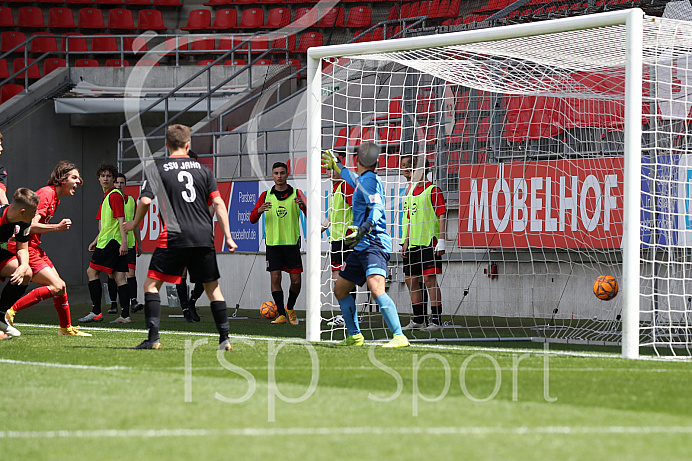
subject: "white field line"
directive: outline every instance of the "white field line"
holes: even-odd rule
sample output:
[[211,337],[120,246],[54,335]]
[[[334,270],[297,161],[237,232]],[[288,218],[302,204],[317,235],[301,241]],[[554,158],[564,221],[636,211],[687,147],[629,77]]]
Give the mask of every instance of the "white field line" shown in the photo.
[[35,362],[5,359],[0,358],[0,363],[19,365],[40,366],[57,368],[80,369],[107,371],[118,370],[131,370],[131,367],[119,366],[112,366],[108,367],[104,366],[95,366],[83,365],[67,364],[48,362]]
[[[361,427],[297,427],[282,429],[283,435],[307,436],[393,435],[465,435],[469,436],[502,435],[609,435],[628,435],[671,434],[692,435],[692,426],[586,426],[492,427],[488,426],[474,427],[454,426],[432,427],[379,427],[365,426]],[[213,437],[226,436],[246,438],[255,437],[270,437],[276,435],[276,428],[247,428],[205,429],[184,428],[180,429],[126,429],[30,431],[0,431],[0,439],[93,438],[137,438],[141,439],[175,437]]]
[[[507,353],[524,353],[540,355],[546,353],[543,349],[514,348],[487,347],[477,346],[458,346],[412,343],[410,347],[425,349],[456,351],[470,351]],[[550,349],[546,352],[552,356],[612,359],[624,360],[620,354],[593,352],[567,351]],[[251,336],[234,334],[230,334],[231,338],[241,338],[260,341],[281,341],[302,343],[306,340],[293,337],[289,338],[277,336],[273,337]],[[105,332],[121,332],[146,334],[147,330],[141,329],[94,327],[81,327],[84,331]],[[648,361],[677,362],[690,362],[692,357],[675,356],[671,357],[655,356],[642,356],[637,360]],[[160,334],[165,335],[218,337],[218,333],[189,332],[177,331],[161,331]],[[18,327],[43,328],[55,328],[55,326],[38,324],[24,324],[18,323],[14,325]],[[384,341],[367,341],[366,344],[380,344]],[[328,344],[336,343],[339,341],[322,341]]]

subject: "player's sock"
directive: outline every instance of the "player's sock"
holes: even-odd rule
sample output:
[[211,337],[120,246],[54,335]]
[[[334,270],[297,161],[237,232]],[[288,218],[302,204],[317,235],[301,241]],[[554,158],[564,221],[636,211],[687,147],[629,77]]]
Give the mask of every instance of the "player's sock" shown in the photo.
[[278,312],[278,316],[282,315],[285,316],[287,315],[284,304],[284,296],[283,291],[273,291],[272,294],[273,299],[277,307]]
[[[35,305],[39,302],[52,297],[52,294],[50,290],[47,286],[42,286],[33,290],[26,295],[22,296],[27,289],[27,285],[14,285],[8,284],[3,291],[2,297],[4,297],[7,290],[8,292],[8,297],[18,297],[11,306],[15,311],[19,311]],[[0,300],[0,305],[4,305],[2,300]]]
[[423,303],[415,303],[417,304],[412,304],[413,316],[413,322],[420,324],[424,324],[425,322],[425,304]]
[[120,300],[121,310],[121,317],[126,318],[130,316],[130,302],[129,293],[130,293],[128,284],[124,284],[117,287],[118,295]]
[[198,300],[204,292],[204,284],[202,283],[195,283],[193,290],[192,289],[191,299],[193,298],[196,300]]
[[287,309],[292,310],[293,310],[297,299],[300,293],[301,292],[296,292],[289,290],[289,295],[287,305]]
[[387,293],[384,293],[375,299],[390,330],[395,335],[401,335],[402,331],[396,306],[392,299],[391,299]]
[[218,331],[220,335],[219,343],[221,343],[227,339],[228,339],[229,329],[229,324],[227,310],[227,306],[225,301],[211,301],[211,311]]
[[357,311],[354,299],[350,294],[343,298],[338,300],[347,329],[349,335],[354,335],[360,333],[357,317]]
[[146,292],[144,297],[145,299],[145,323],[148,330],[148,339],[150,342],[159,340],[160,315],[161,311],[160,298],[159,293],[150,293]]
[[53,296],[53,303],[59,318],[60,328],[69,328],[71,325],[71,319],[70,308],[67,295],[65,292],[63,295]]
[[102,288],[101,283],[99,279],[88,282],[88,286],[92,303],[92,312],[95,314],[101,314],[101,308]]
[[441,325],[441,323],[442,305],[441,304],[437,305],[432,305],[431,308],[431,322],[438,325]]
[[118,288],[115,279],[108,278],[108,295],[111,301],[111,307],[113,308],[117,308],[117,304]]
[[188,306],[188,289],[187,284],[185,279],[182,279],[180,283],[176,285],[176,289],[180,302],[181,307],[184,311]]
[[129,290],[129,297],[131,301],[131,305],[132,303],[137,301],[137,281],[136,277],[127,277],[127,282]]

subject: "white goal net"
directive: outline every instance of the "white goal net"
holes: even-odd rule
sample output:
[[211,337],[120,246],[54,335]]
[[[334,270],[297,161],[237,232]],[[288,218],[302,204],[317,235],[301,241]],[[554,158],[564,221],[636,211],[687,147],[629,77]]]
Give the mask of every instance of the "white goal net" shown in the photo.
[[[345,164],[353,169],[355,148],[362,142],[375,142],[381,149],[377,172],[384,185],[387,223],[393,246],[387,278],[387,291],[394,300],[410,339],[424,341],[492,340],[545,340],[595,344],[621,344],[625,355],[636,358],[640,346],[651,346],[659,354],[689,355],[692,336],[692,189],[692,136],[688,133],[692,100],[692,23],[644,16],[639,9],[509,27],[310,50],[308,163],[309,199],[321,207],[320,215],[308,217],[308,339],[342,339],[344,334],[332,288],[332,228],[319,235],[319,225],[328,215],[345,219],[332,200],[338,184],[319,170],[319,152],[327,148],[345,157]],[[370,339],[383,339],[390,333],[364,286],[356,297],[363,333]],[[619,294],[609,301],[597,298],[593,284],[600,275],[611,275],[619,284]],[[436,238],[445,239],[444,255],[435,263]],[[613,286],[600,286],[603,298]],[[402,243],[411,250],[402,254]]]

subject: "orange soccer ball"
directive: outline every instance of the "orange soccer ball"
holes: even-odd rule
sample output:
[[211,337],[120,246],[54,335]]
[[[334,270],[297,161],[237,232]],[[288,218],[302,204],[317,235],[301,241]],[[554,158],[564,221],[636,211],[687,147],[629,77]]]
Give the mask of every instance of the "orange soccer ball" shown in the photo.
[[618,284],[615,278],[611,276],[607,275],[601,275],[595,280],[593,287],[593,291],[596,297],[602,300],[607,301],[611,300],[617,295],[619,288]]
[[277,316],[278,310],[276,304],[272,301],[266,301],[261,305],[260,310],[261,315],[266,319],[273,319]]

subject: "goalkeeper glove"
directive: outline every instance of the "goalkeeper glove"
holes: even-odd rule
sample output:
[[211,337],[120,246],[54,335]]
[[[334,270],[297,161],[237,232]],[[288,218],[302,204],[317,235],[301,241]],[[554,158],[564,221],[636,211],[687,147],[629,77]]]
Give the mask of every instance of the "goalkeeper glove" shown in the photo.
[[343,166],[334,154],[329,150],[325,150],[322,156],[322,167],[326,169],[334,170],[339,175]]
[[435,252],[444,252],[446,251],[446,247],[445,240],[443,239],[439,239],[434,249]]
[[371,221],[366,221],[358,227],[352,225],[347,229],[346,236],[344,242],[345,248],[351,249],[358,245],[362,238],[369,233],[372,229],[373,225]]

